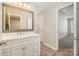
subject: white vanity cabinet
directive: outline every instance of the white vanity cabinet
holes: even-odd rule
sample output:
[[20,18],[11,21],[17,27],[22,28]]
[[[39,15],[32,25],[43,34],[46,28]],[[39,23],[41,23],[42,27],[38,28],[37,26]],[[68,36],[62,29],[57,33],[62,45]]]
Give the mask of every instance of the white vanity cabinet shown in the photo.
[[1,50],[0,55],[5,56],[39,56],[40,54],[40,37],[39,36],[35,36],[33,37],[26,37],[22,38],[14,39],[8,41],[7,39],[7,41],[3,41],[1,46],[0,47],[0,52]]
[[[12,47],[12,55],[15,56],[34,56],[34,44],[33,40],[28,39],[30,38],[26,39],[26,38],[21,40],[24,40],[22,42],[18,41],[14,41]],[[29,42],[29,40],[30,40],[30,41]]]
[[40,39],[36,38],[39,40],[34,40],[34,42],[35,54],[36,56],[40,56],[40,41],[39,43]]
[[22,46],[18,46],[16,47],[12,47],[12,56],[23,56],[23,47]]
[[3,41],[1,42],[0,43],[1,43],[0,47],[0,51],[1,51],[0,55],[5,56],[10,56],[11,54],[11,41]]
[[2,56],[10,56],[11,54],[10,53],[10,49],[2,49]]

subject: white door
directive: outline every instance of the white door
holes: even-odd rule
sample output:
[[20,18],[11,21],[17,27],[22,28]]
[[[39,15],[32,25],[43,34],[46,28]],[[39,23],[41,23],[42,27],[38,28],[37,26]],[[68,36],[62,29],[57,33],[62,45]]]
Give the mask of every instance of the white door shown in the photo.
[[40,14],[42,15],[38,15],[38,32],[40,33],[40,37],[42,43],[44,39],[43,35],[44,37],[44,15]]

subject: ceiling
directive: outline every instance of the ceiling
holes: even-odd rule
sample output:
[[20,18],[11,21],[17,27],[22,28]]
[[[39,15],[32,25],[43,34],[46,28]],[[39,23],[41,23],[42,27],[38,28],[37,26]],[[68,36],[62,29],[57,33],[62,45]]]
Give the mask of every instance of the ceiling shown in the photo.
[[53,4],[52,2],[36,2],[38,3],[33,3],[37,9],[38,13],[42,12],[44,10]]
[[30,4],[35,6],[37,10],[37,13],[39,13],[43,11],[47,8],[53,4],[55,3],[51,2],[27,2],[27,4]]
[[[56,5],[58,3],[56,2],[27,2],[25,3],[30,4],[36,7],[37,11],[38,14],[43,11],[47,8],[52,5]],[[72,10],[73,6],[69,6],[69,7],[62,9],[62,12],[66,13],[67,15],[71,15],[73,12],[73,8]]]
[[60,11],[65,15],[68,17],[73,17],[74,13],[74,11],[73,4],[69,6],[61,9]]

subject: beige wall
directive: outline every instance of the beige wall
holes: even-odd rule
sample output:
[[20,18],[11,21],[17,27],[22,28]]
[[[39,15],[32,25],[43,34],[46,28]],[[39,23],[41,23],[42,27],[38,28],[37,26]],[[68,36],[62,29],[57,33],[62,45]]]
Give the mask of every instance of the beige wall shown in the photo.
[[69,4],[67,3],[55,3],[53,4],[43,12],[42,12],[44,15],[44,43],[50,47],[56,50],[58,49],[58,44],[57,33],[56,29],[57,31],[57,16],[56,12],[57,8],[62,7],[64,5]]

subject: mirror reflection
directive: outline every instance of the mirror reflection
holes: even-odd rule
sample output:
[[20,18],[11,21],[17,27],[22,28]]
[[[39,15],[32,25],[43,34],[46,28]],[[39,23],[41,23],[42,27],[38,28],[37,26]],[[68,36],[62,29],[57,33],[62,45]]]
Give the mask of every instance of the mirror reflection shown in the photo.
[[27,11],[13,6],[5,5],[4,3],[3,8],[3,31],[13,31],[24,30],[28,31],[26,30],[33,30],[33,12]]

